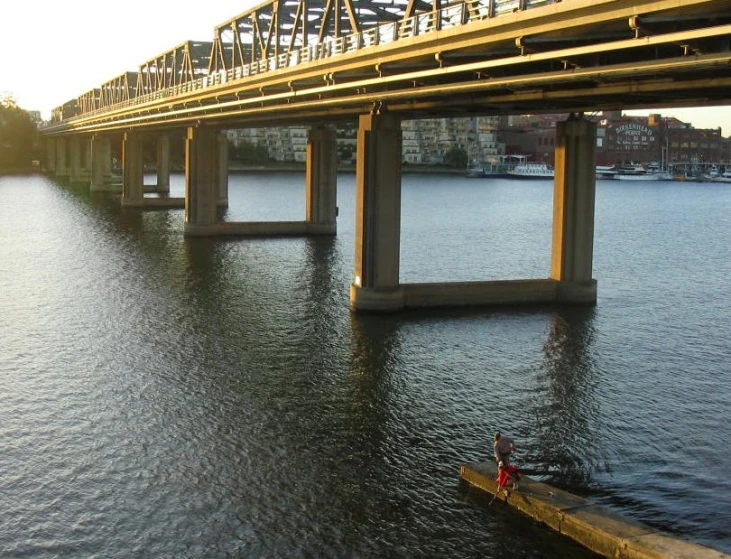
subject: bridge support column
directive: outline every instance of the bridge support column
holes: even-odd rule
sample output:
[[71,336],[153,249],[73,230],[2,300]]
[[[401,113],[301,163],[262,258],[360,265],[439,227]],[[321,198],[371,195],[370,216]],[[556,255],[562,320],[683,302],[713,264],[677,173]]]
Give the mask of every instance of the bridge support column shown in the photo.
[[551,279],[559,281],[557,297],[558,302],[595,304],[597,296],[597,284],[592,275],[595,198],[595,164],[596,124],[585,119],[572,116],[567,121],[558,123],[556,143],[552,258]]
[[156,164],[157,172],[157,177],[156,190],[158,193],[169,194],[170,190],[170,137],[166,134],[161,136],[157,140]]
[[122,146],[122,176],[123,174],[121,205],[126,206],[138,207],[144,205],[143,184],[144,177],[143,172],[142,140],[138,133],[132,132],[125,132],[123,137]]
[[188,127],[186,143],[186,169],[185,219],[184,234],[204,234],[205,230],[214,227],[218,220],[218,210],[220,147],[216,131],[204,126]]
[[83,183],[85,178],[82,170],[85,144],[85,140],[77,136],[73,136],[69,141],[70,147],[70,175],[69,182],[74,183]]
[[107,177],[111,164],[111,144],[109,138],[96,134],[91,138],[91,183],[90,188],[91,192],[97,192],[111,190],[118,191],[116,187],[109,188],[106,183]]
[[403,290],[399,284],[402,138],[399,118],[395,115],[385,114],[360,115],[357,146],[356,181],[356,221],[355,276],[350,288],[350,308],[356,311],[394,311],[404,307]]
[[51,137],[46,139],[46,159],[44,163],[44,167],[46,172],[51,173],[55,173],[56,169],[56,153],[57,149],[56,145],[57,141],[55,137]]
[[66,137],[58,137],[56,140],[56,176],[60,181],[68,180],[69,175],[68,152],[68,145]]
[[337,214],[337,148],[335,130],[328,127],[317,127],[309,131],[306,155],[306,219],[307,223],[318,228],[323,233],[336,234],[337,228],[336,218]]
[[218,160],[216,181],[217,187],[217,206],[228,207],[229,177],[229,153],[227,136],[223,133],[219,133],[217,137],[218,147]]

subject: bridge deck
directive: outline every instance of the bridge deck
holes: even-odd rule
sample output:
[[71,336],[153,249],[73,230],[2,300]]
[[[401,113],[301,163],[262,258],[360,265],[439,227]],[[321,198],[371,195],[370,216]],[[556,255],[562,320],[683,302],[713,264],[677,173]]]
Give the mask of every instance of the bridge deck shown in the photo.
[[223,127],[349,119],[371,111],[388,110],[411,118],[474,114],[515,114],[529,112],[570,112],[670,105],[711,105],[731,102],[731,0],[575,0],[553,1],[521,0],[518,11],[496,11],[497,0],[473,0],[436,9],[438,2],[396,2],[387,19],[363,15],[382,8],[375,2],[339,2],[343,3],[341,19],[350,23],[336,27],[320,6],[318,34],[304,27],[303,15],[283,17],[269,2],[218,27],[210,56],[192,52],[202,47],[186,43],[140,66],[134,93],[128,79],[111,80],[104,86],[124,89],[123,96],[97,88],[57,109],[56,122],[44,130],[47,134],[142,127],[169,128],[204,122]]

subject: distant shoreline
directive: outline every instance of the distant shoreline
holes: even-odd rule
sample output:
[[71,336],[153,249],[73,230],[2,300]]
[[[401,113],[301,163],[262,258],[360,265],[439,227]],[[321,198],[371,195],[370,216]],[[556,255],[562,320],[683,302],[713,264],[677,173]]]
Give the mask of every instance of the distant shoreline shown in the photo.
[[[235,162],[229,164],[229,172],[280,172],[305,173],[306,169],[305,164],[283,164],[261,165],[246,165]],[[467,174],[467,169],[457,169],[448,167],[417,165],[404,165],[402,168],[402,174],[432,174],[455,175],[463,176]],[[42,174],[46,171],[37,167],[29,167],[27,168],[0,169],[0,176],[23,175]],[[355,166],[338,166],[337,173],[355,173]],[[170,167],[172,172],[184,172],[184,168],[178,165],[174,165]],[[155,167],[145,168],[145,173],[150,173],[155,172]]]
[[[304,164],[283,164],[261,165],[246,165],[235,162],[229,163],[229,171],[252,172],[305,172],[306,168]],[[447,167],[419,165],[402,165],[402,174],[438,174],[463,175],[468,171],[465,169],[458,169]],[[340,173],[355,173],[355,166],[346,166],[340,165],[337,170]]]

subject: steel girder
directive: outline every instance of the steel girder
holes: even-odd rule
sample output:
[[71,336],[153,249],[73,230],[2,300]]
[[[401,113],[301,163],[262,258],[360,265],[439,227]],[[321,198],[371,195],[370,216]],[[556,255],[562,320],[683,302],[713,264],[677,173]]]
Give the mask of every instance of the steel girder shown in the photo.
[[100,108],[107,108],[119,103],[127,102],[135,97],[137,89],[138,74],[133,72],[126,72],[102,84],[101,89],[101,95]]
[[212,43],[208,42],[186,41],[170,50],[142,64],[139,68],[136,84],[135,96],[140,96],[151,93],[160,92],[170,88],[193,82],[208,73],[209,61],[211,55]]
[[[317,41],[322,27],[333,20],[323,17],[326,10],[337,12],[328,0],[321,0],[320,28],[308,24],[314,19],[298,17],[296,7],[288,28],[275,10],[276,2],[265,4],[222,25],[217,30],[258,29],[256,39],[245,44],[243,30],[233,39],[214,41],[208,75],[184,93],[167,89],[159,96],[138,97],[134,103],[67,121],[59,130],[119,129],[125,126],[172,126],[205,121],[227,125],[346,118],[381,107],[413,117],[479,114],[518,114],[522,112],[588,110],[697,104],[718,104],[731,102],[731,0],[584,0],[544,1],[534,9],[487,14],[477,10],[506,8],[507,3],[478,0],[444,6],[433,15],[434,4],[420,4],[400,3],[400,18],[410,11],[422,14],[367,30],[361,23],[360,31],[325,41],[324,45],[340,43],[341,50],[323,48],[323,43],[294,48],[307,40]],[[269,53],[263,65],[250,62],[255,50],[259,56]],[[339,31],[345,34],[347,7]],[[307,24],[310,32],[291,33]],[[286,57],[282,64],[274,52]]]

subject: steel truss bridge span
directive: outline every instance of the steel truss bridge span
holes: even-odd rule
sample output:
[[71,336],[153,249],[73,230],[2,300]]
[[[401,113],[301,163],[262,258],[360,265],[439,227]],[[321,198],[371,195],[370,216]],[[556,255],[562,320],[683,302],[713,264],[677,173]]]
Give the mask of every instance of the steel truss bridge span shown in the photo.
[[408,118],[467,116],[471,114],[516,114],[532,112],[570,112],[666,106],[702,106],[731,103],[731,0],[512,0],[474,0],[444,4],[440,0],[382,3],[374,0],[270,1],[217,27],[211,44],[188,42],[140,66],[138,73],[128,72],[54,111],[54,120],[42,131],[49,135],[127,129],[131,127],[166,128],[205,123],[224,128],[348,119],[369,112],[389,110]]

